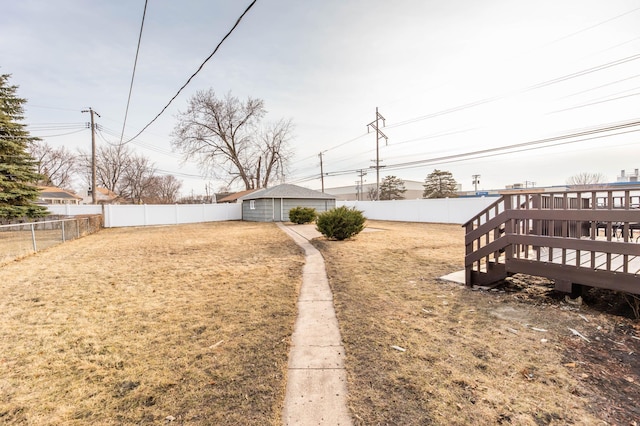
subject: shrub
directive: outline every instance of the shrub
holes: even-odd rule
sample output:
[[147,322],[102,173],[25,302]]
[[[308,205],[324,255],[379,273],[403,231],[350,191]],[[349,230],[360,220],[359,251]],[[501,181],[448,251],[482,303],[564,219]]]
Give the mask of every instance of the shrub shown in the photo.
[[289,218],[291,222],[298,224],[303,224],[313,222],[316,218],[317,214],[315,208],[305,207],[296,207],[289,210]]
[[360,233],[364,228],[364,223],[366,219],[361,212],[353,208],[349,208],[342,206],[325,212],[318,215],[316,222],[316,229],[329,239],[344,240]]

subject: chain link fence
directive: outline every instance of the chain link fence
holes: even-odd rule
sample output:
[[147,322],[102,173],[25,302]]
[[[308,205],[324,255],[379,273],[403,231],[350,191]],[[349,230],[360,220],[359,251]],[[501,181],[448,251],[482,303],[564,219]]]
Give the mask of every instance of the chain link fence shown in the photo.
[[102,226],[102,215],[85,215],[67,219],[47,220],[35,222],[5,225],[0,225],[0,265],[15,259],[67,241],[75,239],[97,232]]

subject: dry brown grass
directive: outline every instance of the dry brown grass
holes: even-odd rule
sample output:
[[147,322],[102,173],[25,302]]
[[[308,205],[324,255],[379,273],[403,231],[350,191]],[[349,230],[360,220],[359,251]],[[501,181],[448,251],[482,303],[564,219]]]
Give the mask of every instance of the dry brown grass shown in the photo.
[[106,230],[0,267],[0,396],[0,423],[51,425],[92,424],[161,424],[169,416],[187,424],[279,424],[283,400],[289,340],[296,314],[296,301],[304,259],[298,247],[272,224],[229,222],[168,227]]
[[[296,314],[296,301],[303,261],[300,249],[272,224],[230,222],[170,227],[106,230],[0,267],[0,423],[45,425],[102,424],[162,424],[169,415],[179,423],[199,425],[223,424],[280,424],[289,340]],[[382,231],[362,233],[350,241],[313,240],[325,258],[346,351],[350,409],[357,425],[578,424],[631,424],[640,417],[634,401],[640,400],[639,330],[638,323],[538,295],[525,279],[515,292],[478,292],[437,279],[444,274],[462,269],[463,234],[460,226],[372,221],[369,226]],[[590,344],[569,333],[568,326],[591,338]]]
[[[593,315],[589,324],[574,311],[553,303],[518,302],[519,295],[472,291],[463,286],[439,281],[438,276],[463,269],[463,231],[461,226],[388,222],[369,222],[368,227],[383,229],[379,232],[360,233],[354,240],[341,242],[317,239],[313,242],[324,254],[346,352],[349,403],[357,425],[455,425],[486,424],[540,425],[553,424],[605,424],[603,420],[611,421],[603,406],[621,404],[628,409],[634,405],[627,399],[638,395],[633,383],[626,383],[632,389],[617,400],[599,401],[582,364],[574,362],[588,344],[568,331],[568,326],[588,333],[616,326],[617,320]],[[610,360],[603,359],[592,371],[604,373]],[[404,348],[406,352],[395,350],[392,346]],[[638,366],[635,357],[629,356],[633,363]],[[612,351],[620,351],[613,343]]]

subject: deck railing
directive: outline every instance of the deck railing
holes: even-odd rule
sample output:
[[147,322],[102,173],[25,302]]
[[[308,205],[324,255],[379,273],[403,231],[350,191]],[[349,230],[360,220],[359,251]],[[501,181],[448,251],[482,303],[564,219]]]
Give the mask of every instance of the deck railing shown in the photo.
[[640,186],[626,186],[622,188],[593,188],[559,192],[522,191],[507,193],[464,225],[466,230],[465,243],[466,248],[465,265],[467,285],[489,285],[515,273],[543,276],[555,280],[556,289],[571,292],[573,284],[579,284],[640,294]]

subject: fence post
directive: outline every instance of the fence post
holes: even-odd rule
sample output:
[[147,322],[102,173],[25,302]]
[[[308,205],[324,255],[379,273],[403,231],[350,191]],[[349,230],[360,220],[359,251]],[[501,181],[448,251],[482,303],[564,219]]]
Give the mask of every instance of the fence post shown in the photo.
[[31,226],[32,240],[33,248],[34,252],[37,252],[36,240],[35,235],[34,223],[31,223],[30,226]]
[[66,241],[65,236],[65,221],[63,221],[61,222],[62,238],[62,242],[64,242]]

